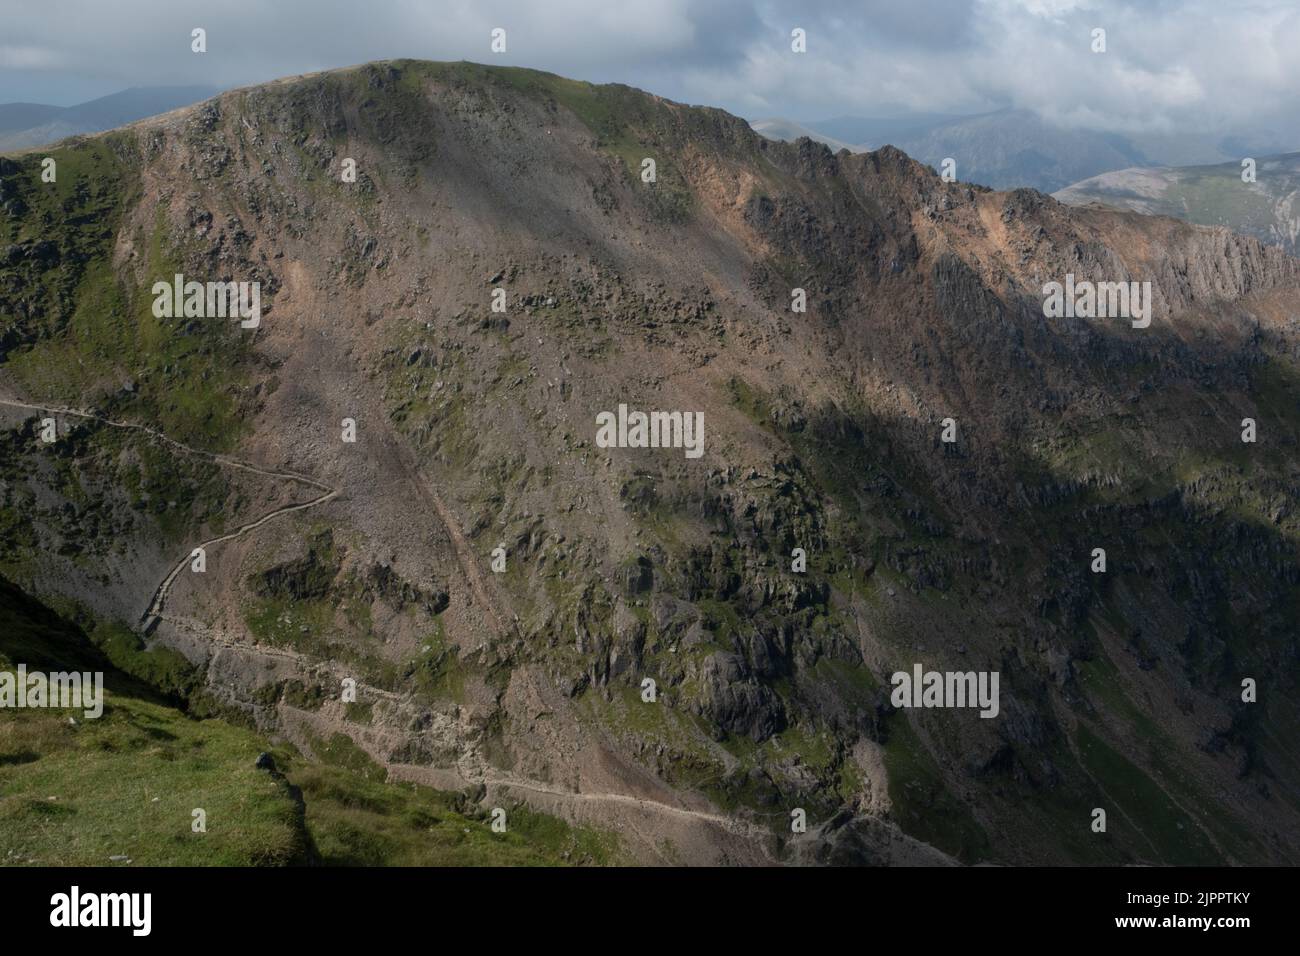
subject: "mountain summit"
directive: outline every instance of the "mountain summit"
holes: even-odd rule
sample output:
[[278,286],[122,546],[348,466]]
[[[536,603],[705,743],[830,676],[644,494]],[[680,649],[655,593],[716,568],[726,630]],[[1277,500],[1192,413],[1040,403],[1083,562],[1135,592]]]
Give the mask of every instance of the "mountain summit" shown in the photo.
[[[895,148],[838,156],[814,141],[769,142],[729,113],[521,69],[398,61],[281,80],[52,150],[58,180],[43,183],[40,155],[0,160],[0,410],[4,415],[2,575],[88,626],[113,624],[186,659],[177,689],[321,759],[358,752],[390,778],[468,792],[487,808],[515,801],[615,832],[634,858],[688,862],[1296,863],[1300,859],[1296,703],[1300,470],[1300,261],[1224,230],[946,181]],[[1043,306],[1051,283],[1081,291],[1060,316]]]

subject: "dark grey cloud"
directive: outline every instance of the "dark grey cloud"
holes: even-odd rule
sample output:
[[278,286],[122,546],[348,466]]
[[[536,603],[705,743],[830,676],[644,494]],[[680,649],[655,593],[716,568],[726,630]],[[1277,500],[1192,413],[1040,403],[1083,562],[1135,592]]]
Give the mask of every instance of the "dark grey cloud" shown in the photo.
[[[0,0],[0,99],[68,103],[135,85],[207,84],[228,87],[371,60],[403,56],[527,65],[591,81],[622,81],[683,101],[718,105],[750,118],[778,115],[807,119],[850,114],[869,116],[909,111],[961,113],[1011,106],[1031,109],[1062,124],[1106,130],[1207,131],[1298,111],[1300,83],[1300,6],[1293,0],[1147,0],[1138,3],[1113,0],[805,0],[795,3],[743,0],[144,0]],[[198,25],[208,30],[208,54],[190,53],[190,30]],[[490,53],[490,30],[507,29],[508,53]],[[790,30],[807,30],[808,52],[791,52]],[[1107,30],[1107,53],[1091,52],[1091,30]]]

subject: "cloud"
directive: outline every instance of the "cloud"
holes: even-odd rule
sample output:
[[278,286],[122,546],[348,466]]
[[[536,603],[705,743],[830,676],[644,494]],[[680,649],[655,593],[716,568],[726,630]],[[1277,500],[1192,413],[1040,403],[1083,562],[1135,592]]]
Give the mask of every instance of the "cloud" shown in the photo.
[[0,68],[20,70],[49,69],[63,64],[63,59],[57,51],[36,46],[20,46],[9,44],[0,44]]
[[[224,0],[220,4],[190,0],[47,1],[0,0],[5,39],[0,48],[0,84],[50,102],[93,84],[101,94],[134,85],[190,84],[245,85],[287,75],[400,56],[472,60],[530,66],[588,80],[626,82],[678,100],[717,105],[750,117],[780,115],[804,120],[843,115],[877,116],[908,111],[963,113],[1010,107],[1028,108],[1055,122],[1103,130],[1154,129],[1204,131],[1252,122],[1260,117],[1300,112],[1300,13],[1293,0],[1143,0],[928,0],[916,4],[887,0],[628,0],[275,0]],[[190,52],[190,30],[199,25],[208,31],[208,54]],[[492,54],[488,44],[494,26],[507,29],[508,53]],[[807,30],[807,53],[790,50],[790,30]],[[1091,52],[1091,30],[1107,30],[1107,52]]]

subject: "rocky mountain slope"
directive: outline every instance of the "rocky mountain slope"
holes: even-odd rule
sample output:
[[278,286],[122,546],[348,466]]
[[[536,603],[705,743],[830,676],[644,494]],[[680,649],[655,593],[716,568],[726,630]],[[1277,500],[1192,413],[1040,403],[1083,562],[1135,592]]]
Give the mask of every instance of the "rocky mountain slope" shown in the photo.
[[1122,169],[1083,180],[1055,193],[1055,198],[1074,206],[1094,202],[1145,213],[1178,217],[1197,224],[1219,226],[1275,244],[1294,256],[1300,247],[1300,152],[1257,159],[1254,182],[1244,182],[1241,161],[1203,166]]
[[[396,779],[473,792],[489,807],[508,798],[619,834],[624,850],[647,862],[1295,863],[1300,856],[1296,702],[1300,392],[1300,262],[1228,231],[943,181],[896,149],[837,157],[820,144],[767,142],[732,115],[525,70],[401,61],[284,80],[57,149],[58,182],[41,183],[39,157],[0,159],[0,490],[0,574],[83,620],[125,622],[187,660],[193,687],[308,756],[340,733]],[[1046,317],[1042,287],[1069,274],[1094,282],[1150,281],[1153,321]],[[924,669],[1000,673],[1000,712],[894,707],[890,675]],[[260,281],[261,322],[155,315],[153,285],[178,273],[197,281]],[[601,447],[596,416],[619,408],[703,413],[704,449]],[[58,419],[58,441],[39,440],[47,417]],[[1242,419],[1257,422],[1258,441],[1242,443]]]

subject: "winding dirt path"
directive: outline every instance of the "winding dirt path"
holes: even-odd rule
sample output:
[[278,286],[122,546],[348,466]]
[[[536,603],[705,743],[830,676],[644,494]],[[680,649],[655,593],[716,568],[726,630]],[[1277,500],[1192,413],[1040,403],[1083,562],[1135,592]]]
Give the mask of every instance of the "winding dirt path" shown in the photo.
[[[338,490],[309,477],[293,472],[268,469],[220,454],[197,449],[176,440],[149,426],[110,419],[82,409],[42,404],[34,404],[8,399],[0,399],[0,405],[32,411],[66,415],[96,421],[115,428],[138,431],[180,451],[224,466],[239,469],[278,480],[290,480],[319,490],[323,493],[309,501],[283,506],[241,526],[235,530],[200,543],[196,548],[202,548],[235,538],[264,524],[281,515],[317,506],[337,496]],[[146,626],[160,615],[168,593],[177,576],[192,559],[194,549],[191,549],[172,569],[157,588],[140,623]]]
[[752,839],[764,839],[772,836],[772,831],[737,817],[731,817],[705,811],[691,809],[623,793],[599,791],[574,791],[561,789],[542,782],[500,773],[488,773],[480,780],[473,782],[545,794],[568,800],[610,803],[615,803],[640,809],[693,819],[719,826],[729,832]]
[[115,428],[139,431],[188,454],[223,465],[244,470],[267,477],[293,480],[326,491],[332,490],[328,486],[307,476],[292,472],[270,470],[220,454],[196,449],[178,441],[151,427],[137,423],[123,422],[106,418],[84,410],[45,404],[34,404],[0,398],[0,405],[34,411],[67,415],[97,421]]
[[[251,522],[245,524],[233,531],[200,543],[195,547],[206,550],[208,546],[232,539],[254,529],[279,516],[319,505],[337,496],[338,492],[332,489],[309,501],[281,507]],[[181,559],[158,587],[148,609],[142,617],[142,622],[147,622],[161,614],[162,608],[169,590],[178,575],[193,558],[194,549]]]

